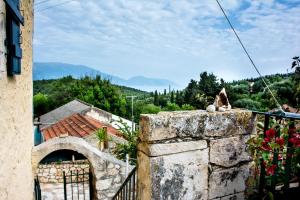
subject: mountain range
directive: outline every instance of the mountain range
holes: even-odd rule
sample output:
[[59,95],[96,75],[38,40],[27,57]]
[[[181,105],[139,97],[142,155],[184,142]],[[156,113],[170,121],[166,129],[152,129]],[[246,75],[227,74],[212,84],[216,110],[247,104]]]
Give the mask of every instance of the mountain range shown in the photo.
[[164,89],[168,89],[170,85],[174,89],[178,88],[178,85],[172,81],[165,79],[150,78],[142,76],[135,76],[129,79],[124,79],[117,76],[111,75],[92,68],[87,66],[53,62],[35,62],[33,68],[33,80],[45,80],[61,78],[70,75],[75,78],[80,78],[84,76],[94,76],[99,75],[105,79],[109,79],[112,83],[117,85],[121,85],[147,91],[152,91],[156,90],[161,91]]

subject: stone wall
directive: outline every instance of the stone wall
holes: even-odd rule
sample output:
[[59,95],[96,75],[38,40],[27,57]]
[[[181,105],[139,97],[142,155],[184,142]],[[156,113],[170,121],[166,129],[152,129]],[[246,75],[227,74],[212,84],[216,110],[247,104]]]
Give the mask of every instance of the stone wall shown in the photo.
[[18,199],[33,199],[33,178],[31,162],[31,151],[33,144],[32,99],[32,49],[33,15],[33,0],[21,0],[20,10],[23,10],[25,24],[21,28],[23,41],[22,43],[23,57],[21,62],[22,68],[21,75],[17,75],[12,77],[8,77],[6,71],[6,50],[4,44],[4,39],[6,38],[5,29],[5,4],[3,0],[0,0],[0,86],[0,103],[1,107],[0,112],[0,167],[0,199],[7,199],[11,200]]
[[[88,174],[90,169],[90,165],[88,161],[89,160],[77,160],[75,161],[64,161],[56,163],[44,164],[39,164],[38,168],[36,172],[36,176],[38,176],[40,183],[63,183],[63,173],[64,171],[66,175],[70,175],[70,174],[72,170],[73,175],[77,173],[77,170],[79,174]],[[79,177],[79,181],[81,181],[81,177]],[[85,178],[87,177],[88,179],[88,175],[86,175]]]
[[245,184],[250,172],[251,159],[246,150],[246,141],[255,130],[255,118],[250,111],[236,110],[231,111],[210,113],[203,111],[163,112],[156,115],[142,115],[140,122],[141,129],[140,136],[140,142],[138,145],[138,199],[196,199],[214,199],[218,200],[231,199],[244,199]]
[[[93,182],[95,190],[95,196],[100,200],[104,200],[111,199],[118,190],[126,177],[126,163],[117,159],[112,155],[108,153],[103,152],[89,144],[88,142],[81,138],[69,136],[64,138],[54,138],[34,147],[32,153],[32,157],[33,169],[36,173],[41,160],[52,152],[63,149],[72,150],[82,154],[86,157],[90,164],[90,166],[93,176]],[[134,167],[129,166],[130,170]]]

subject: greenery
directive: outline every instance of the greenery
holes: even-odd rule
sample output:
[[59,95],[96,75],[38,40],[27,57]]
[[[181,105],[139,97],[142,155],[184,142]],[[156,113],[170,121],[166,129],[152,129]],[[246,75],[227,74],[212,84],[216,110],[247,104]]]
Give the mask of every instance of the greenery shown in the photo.
[[125,161],[126,159],[126,155],[130,156],[129,157],[129,162],[132,164],[136,164],[137,152],[137,148],[138,130],[132,131],[131,132],[131,128],[125,123],[121,120],[117,121],[122,125],[118,125],[119,129],[123,136],[127,141],[126,143],[118,143],[117,142],[116,147],[113,152],[116,156],[119,159]]
[[107,130],[103,128],[99,128],[101,129],[98,129],[95,133],[96,136],[99,141],[100,142],[104,142],[109,140],[107,134]]
[[[291,178],[300,177],[300,128],[296,129],[293,122],[289,122],[285,120],[281,119],[281,120],[272,119],[270,122],[270,126],[271,128],[264,133],[264,126],[262,122],[258,122],[257,127],[257,134],[253,135],[248,141],[248,147],[253,159],[256,164],[256,171],[261,173],[260,170],[261,165],[263,165],[265,169],[266,173],[266,184],[270,187],[273,176],[276,176],[276,183],[283,183],[286,176],[285,169],[288,165],[287,161],[286,163],[287,158],[291,158],[291,163],[289,164],[291,167]],[[252,177],[252,186],[258,185],[257,182],[259,178],[258,176],[256,177]],[[292,143],[292,147],[288,147],[288,143]],[[267,191],[266,196],[268,196],[270,191]],[[289,151],[291,153],[288,153],[288,148],[290,148]]]
[[[48,80],[34,81],[34,96],[33,100],[34,106],[34,112],[35,116],[38,116],[77,98],[109,112],[125,117],[128,115],[129,105],[126,98],[126,95],[139,95],[145,97],[148,93],[137,90],[124,87],[119,87],[111,84],[109,80],[101,79],[100,75],[94,78],[90,77],[84,77],[80,79],[75,79],[69,76],[63,78],[55,80]],[[126,93],[122,93],[122,91]]]
[[[260,78],[253,78],[229,82],[225,82],[221,77],[220,81],[214,74],[206,72],[201,72],[198,80],[191,80],[185,89],[181,90],[147,92],[123,86],[112,85],[109,80],[102,79],[100,76],[92,77],[87,76],[80,79],[76,79],[69,76],[59,79],[34,81],[34,96],[33,100],[34,108],[34,115],[39,116],[56,108],[76,98],[84,101],[104,110],[131,120],[131,99],[126,97],[133,95],[137,97],[134,101],[134,120],[137,124],[141,114],[153,114],[164,111],[203,109],[214,102],[215,97],[223,87],[225,87],[229,100],[233,108],[243,108],[260,111],[267,111],[278,107],[275,101]],[[293,69],[295,69],[295,73],[283,74],[278,74],[266,76],[264,78],[280,104],[287,104],[293,107],[299,107],[300,93],[300,76],[299,57],[294,57],[292,65]]]

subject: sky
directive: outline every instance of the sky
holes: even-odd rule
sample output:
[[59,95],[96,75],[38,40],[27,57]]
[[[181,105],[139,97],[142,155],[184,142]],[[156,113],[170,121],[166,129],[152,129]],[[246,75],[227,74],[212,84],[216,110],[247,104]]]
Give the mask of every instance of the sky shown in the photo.
[[[139,75],[147,77],[168,79],[184,86],[192,79],[199,80],[199,74],[204,71],[208,71],[227,81],[236,80],[258,76],[256,72],[245,55],[224,17],[215,0],[60,0],[35,0],[34,47],[34,62],[60,62],[85,65],[116,76],[127,79]],[[290,71],[291,58],[300,55],[300,0],[219,0],[225,10],[261,73],[265,75]]]

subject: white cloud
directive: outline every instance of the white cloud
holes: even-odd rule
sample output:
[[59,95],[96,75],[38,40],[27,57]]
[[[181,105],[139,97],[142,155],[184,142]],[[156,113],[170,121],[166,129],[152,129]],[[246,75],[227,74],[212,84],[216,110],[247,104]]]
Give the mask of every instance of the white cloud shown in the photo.
[[[122,77],[128,77],[136,75],[142,75],[170,79],[185,85],[190,78],[198,78],[200,72],[205,70],[213,72],[228,80],[256,76],[255,72],[251,67],[225,20],[215,1],[207,0],[150,1],[134,0],[113,1],[95,0],[83,1],[77,0],[59,7],[36,13],[35,21],[34,56],[37,61],[57,61],[70,63],[85,64]],[[238,32],[264,74],[284,72],[292,56],[299,55],[300,31],[298,24],[300,20],[300,5],[292,6],[288,3],[280,3],[272,0],[256,1],[220,0],[236,27]]]

